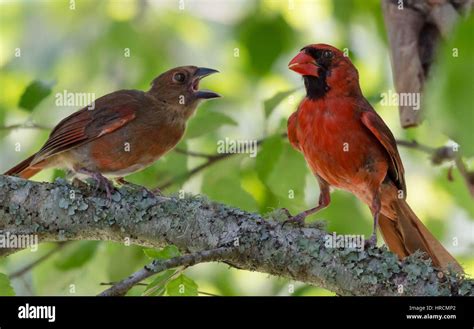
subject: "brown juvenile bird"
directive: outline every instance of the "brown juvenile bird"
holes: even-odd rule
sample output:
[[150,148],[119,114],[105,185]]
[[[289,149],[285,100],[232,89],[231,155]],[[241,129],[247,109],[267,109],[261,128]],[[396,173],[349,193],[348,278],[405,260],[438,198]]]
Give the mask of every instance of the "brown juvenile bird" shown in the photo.
[[89,176],[96,180],[99,186],[103,185],[110,200],[112,185],[104,176],[119,177],[119,181],[124,176],[140,170],[150,165],[174,147],[180,140],[184,134],[187,121],[202,100],[220,97],[217,93],[198,89],[200,79],[218,71],[211,69],[192,66],[184,66],[172,69],[155,78],[149,91],[145,92],[134,90],[119,90],[96,99],[93,111],[86,107],[65,118],[54,128],[45,144],[39,151],[6,172],[5,175],[15,175],[27,179],[44,169],[52,167],[65,169],[74,175]]

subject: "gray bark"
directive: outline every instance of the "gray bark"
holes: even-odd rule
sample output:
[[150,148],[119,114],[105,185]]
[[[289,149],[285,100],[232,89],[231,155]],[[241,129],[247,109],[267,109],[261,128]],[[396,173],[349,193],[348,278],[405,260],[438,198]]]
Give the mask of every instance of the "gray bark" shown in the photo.
[[[194,253],[229,246],[235,247],[235,251],[222,260],[238,268],[267,273],[323,287],[340,295],[474,295],[474,282],[455,274],[440,273],[431,266],[430,262],[415,254],[400,262],[395,255],[383,248],[371,248],[360,251],[348,249],[325,248],[325,237],[327,233],[320,225],[302,228],[289,225],[282,227],[281,221],[287,219],[282,211],[276,211],[266,217],[214,202],[200,196],[187,196],[183,198],[152,197],[145,192],[124,187],[113,194],[113,201],[109,205],[102,192],[96,193],[89,187],[75,187],[61,180],[51,183],[41,183],[0,175],[0,230],[14,234],[36,234],[41,241],[94,240],[110,240],[122,242],[129,238],[132,243],[143,246],[162,247],[172,243],[184,253]],[[2,249],[0,254],[7,255],[13,251]]]

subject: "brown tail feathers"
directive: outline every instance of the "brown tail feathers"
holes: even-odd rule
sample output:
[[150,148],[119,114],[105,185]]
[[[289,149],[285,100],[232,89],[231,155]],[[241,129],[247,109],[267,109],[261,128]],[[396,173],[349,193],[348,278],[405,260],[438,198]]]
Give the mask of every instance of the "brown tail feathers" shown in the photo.
[[390,219],[384,215],[380,215],[379,220],[379,226],[383,237],[390,250],[395,253],[401,258],[403,258],[413,253],[418,249],[428,254],[432,260],[433,265],[444,270],[451,269],[457,272],[463,272],[461,265],[455,259],[428,230],[418,218],[408,205],[405,200],[399,199],[393,204],[397,214],[396,220]]
[[36,155],[37,154],[34,154],[18,164],[14,167],[4,173],[4,175],[17,176],[26,179],[30,178],[43,169],[43,167],[39,165],[37,166],[31,167],[30,165]]

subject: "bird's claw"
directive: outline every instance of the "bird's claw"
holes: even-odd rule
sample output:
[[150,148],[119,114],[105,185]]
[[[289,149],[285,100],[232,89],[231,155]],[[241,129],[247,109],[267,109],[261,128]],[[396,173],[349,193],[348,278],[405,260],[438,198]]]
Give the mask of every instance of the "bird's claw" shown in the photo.
[[155,193],[154,189],[153,191],[146,188],[147,187],[142,187],[145,192],[147,193],[150,198],[156,198],[156,196],[160,196],[162,195],[160,191],[160,193]]
[[146,192],[150,198],[156,198],[156,196],[161,196],[163,195],[159,189],[157,188],[150,190],[147,188],[143,186],[139,185],[129,182],[122,178],[120,178],[116,180],[119,184],[123,185],[135,190],[140,190]]
[[164,196],[164,195],[159,187],[155,187],[157,188],[152,189],[150,192],[155,195],[160,196]]
[[287,208],[281,208],[281,209],[285,214],[288,218],[289,218],[293,217]]
[[[296,225],[300,227],[304,227],[305,223],[305,217],[303,214],[299,214],[295,216],[290,216],[288,211],[289,218],[282,223],[282,228],[287,224],[292,224]],[[287,211],[286,208],[285,210]]]
[[106,193],[107,201],[107,205],[110,206],[112,202],[112,193],[115,189],[111,181],[99,173],[89,173],[94,180],[95,180],[97,184],[95,188],[94,193],[97,193],[100,188],[103,187]]
[[88,184],[81,180],[77,178],[73,178],[72,182],[71,183],[73,186],[79,189],[86,189],[90,186]]
[[376,247],[377,243],[377,236],[374,232],[374,234],[372,234],[370,238],[366,240],[365,241],[365,245],[372,248],[372,247]]
[[101,175],[101,177],[98,182],[98,186],[102,185],[104,187],[106,194],[107,200],[107,204],[109,207],[112,203],[112,192],[115,189],[113,185],[108,179]]

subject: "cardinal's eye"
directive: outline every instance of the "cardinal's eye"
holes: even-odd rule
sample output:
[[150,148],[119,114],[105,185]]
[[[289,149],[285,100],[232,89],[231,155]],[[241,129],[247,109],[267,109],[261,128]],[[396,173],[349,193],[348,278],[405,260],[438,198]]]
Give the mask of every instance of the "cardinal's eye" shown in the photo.
[[323,58],[327,59],[331,59],[333,57],[333,53],[331,51],[327,50],[325,50],[322,55],[323,57]]
[[185,75],[182,73],[176,73],[175,75],[174,73],[173,80],[180,83],[184,82],[185,78]]

